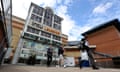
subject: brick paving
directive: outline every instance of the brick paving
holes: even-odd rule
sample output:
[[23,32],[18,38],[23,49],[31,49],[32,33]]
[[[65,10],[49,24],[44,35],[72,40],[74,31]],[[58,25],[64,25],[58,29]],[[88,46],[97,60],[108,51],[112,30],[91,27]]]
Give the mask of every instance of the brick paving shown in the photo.
[[80,69],[77,67],[69,67],[65,68],[61,67],[47,67],[43,66],[45,67],[39,66],[28,66],[14,65],[4,65],[0,66],[0,72],[120,72],[120,69],[110,69],[106,68],[108,69],[101,68],[98,70],[93,70],[90,68],[86,68]]

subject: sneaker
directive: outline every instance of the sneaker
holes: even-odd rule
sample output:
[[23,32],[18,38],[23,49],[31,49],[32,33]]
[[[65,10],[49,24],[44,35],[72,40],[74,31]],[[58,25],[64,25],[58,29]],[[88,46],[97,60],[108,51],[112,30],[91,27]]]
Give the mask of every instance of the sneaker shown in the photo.
[[100,68],[96,67],[93,67],[94,70],[98,70]]
[[56,67],[61,67],[58,65],[56,65]]
[[66,65],[62,66],[65,68],[66,68]]

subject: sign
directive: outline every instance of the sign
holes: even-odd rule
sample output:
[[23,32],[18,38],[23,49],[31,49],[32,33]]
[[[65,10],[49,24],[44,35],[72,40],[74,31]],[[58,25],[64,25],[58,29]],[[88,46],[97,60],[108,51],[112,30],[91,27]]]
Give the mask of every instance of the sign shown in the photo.
[[65,61],[65,65],[68,66],[75,66],[75,62],[74,57],[67,57],[63,60]]
[[44,30],[57,35],[60,35],[60,32],[55,30],[51,28],[45,27]]

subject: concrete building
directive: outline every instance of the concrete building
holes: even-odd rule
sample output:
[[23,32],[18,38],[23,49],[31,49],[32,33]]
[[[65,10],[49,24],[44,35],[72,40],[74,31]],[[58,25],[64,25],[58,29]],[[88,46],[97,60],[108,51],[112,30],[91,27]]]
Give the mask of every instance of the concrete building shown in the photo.
[[[49,7],[43,8],[33,3],[31,3],[28,13],[28,14],[25,24],[24,31],[22,33],[21,37],[19,41],[18,48],[17,47],[15,57],[13,63],[14,64],[18,62],[16,61],[23,62],[32,54],[36,54],[36,58],[39,64],[41,60],[45,60],[46,58],[46,48],[48,48],[52,43],[55,52],[53,60],[57,59],[56,58],[57,52],[57,47],[61,45],[62,45],[62,41],[64,40],[64,42],[65,44],[67,40],[67,36],[62,34],[61,29],[61,22],[63,19],[57,15],[55,14],[54,14],[53,10]],[[64,39],[62,39],[63,37]]]
[[[102,24],[101,25],[89,30],[86,32],[82,34],[88,41],[90,45],[96,45],[96,47],[94,51],[95,58],[99,66],[106,67],[115,67],[115,65],[113,59],[114,57],[118,57],[120,56],[120,43],[119,45],[120,41],[120,22],[116,19],[113,20],[106,23]],[[116,63],[119,64],[120,67],[120,62],[119,62]],[[118,61],[120,61],[119,59],[120,59],[119,57],[118,59]]]
[[11,39],[12,33],[12,1],[10,0],[1,0],[0,3],[0,65],[4,57],[5,53],[8,47],[9,49],[10,46]]

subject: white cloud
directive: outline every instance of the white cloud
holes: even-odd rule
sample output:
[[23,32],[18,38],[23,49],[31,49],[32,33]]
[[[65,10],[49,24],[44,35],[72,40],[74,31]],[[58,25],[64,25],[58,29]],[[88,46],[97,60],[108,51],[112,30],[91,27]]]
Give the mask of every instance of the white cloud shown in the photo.
[[43,7],[48,6],[52,7],[54,9],[55,13],[56,13],[65,20],[62,21],[62,33],[67,34],[70,41],[71,40],[77,40],[77,38],[78,38],[80,34],[78,33],[74,33],[79,31],[79,28],[76,28],[77,26],[74,20],[72,20],[71,16],[67,14],[68,10],[68,8],[72,2],[74,0],[14,0],[12,1],[13,3],[13,15],[16,15],[17,16],[25,19],[27,15],[28,10],[31,2],[32,2],[38,5],[42,5]]
[[110,2],[109,2],[105,4],[101,4],[94,8],[93,13],[105,13],[108,9],[112,7],[112,3]]
[[64,0],[64,4],[68,6],[69,5],[71,4],[73,0]]
[[15,15],[25,19],[27,15],[28,10],[31,3],[32,2],[38,5],[41,5],[42,3],[43,7],[48,6],[53,7],[58,6],[56,5],[62,2],[62,0],[12,0],[13,6],[13,15]]
[[[95,27],[97,25],[105,22],[111,20],[111,18],[120,18],[120,13],[119,6],[120,8],[119,2],[113,3],[114,2],[107,2],[103,4],[101,4],[94,8],[92,13],[91,13],[89,18],[87,19],[85,24],[82,26],[77,25],[76,23],[68,13],[68,7],[70,7],[71,3],[72,5],[73,0],[12,0],[13,4],[13,15],[15,15],[25,19],[27,15],[30,4],[32,2],[36,4],[41,6],[42,5],[43,7],[48,6],[52,7],[55,13],[64,19],[62,22],[62,33],[67,34],[69,38],[68,37],[69,41],[72,40],[79,40],[80,36],[81,38],[80,34],[86,31],[91,28]],[[109,14],[105,14],[107,10],[111,8],[111,6],[112,8],[114,4],[115,7],[114,7],[116,11],[117,9],[117,11],[109,12],[107,12],[111,14],[107,15]],[[91,0],[94,1],[95,3],[95,0]],[[115,4],[117,5],[116,7]],[[117,4],[115,3],[119,3]]]

